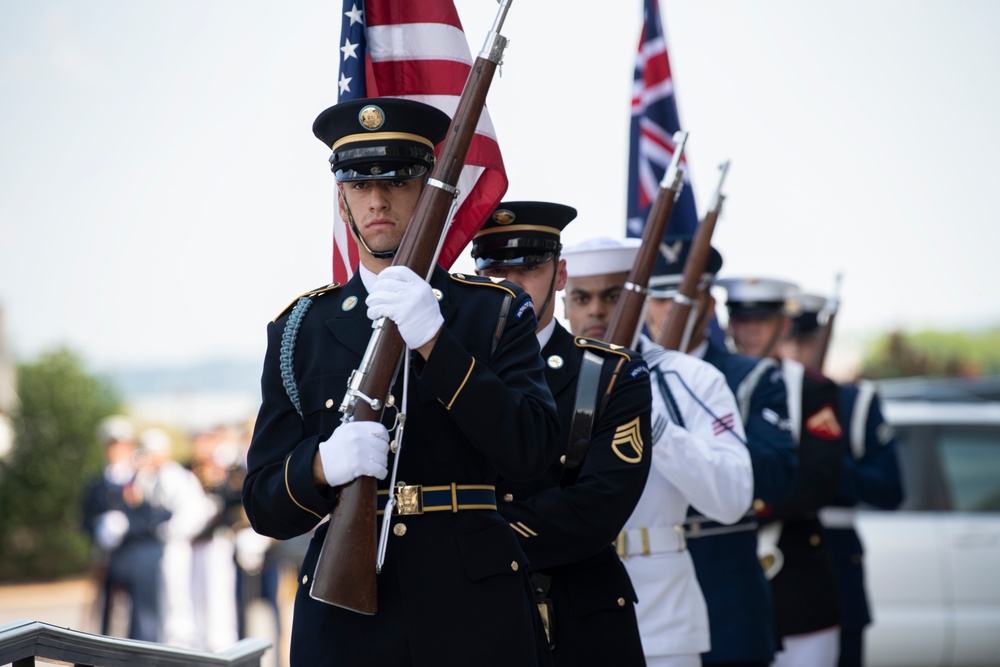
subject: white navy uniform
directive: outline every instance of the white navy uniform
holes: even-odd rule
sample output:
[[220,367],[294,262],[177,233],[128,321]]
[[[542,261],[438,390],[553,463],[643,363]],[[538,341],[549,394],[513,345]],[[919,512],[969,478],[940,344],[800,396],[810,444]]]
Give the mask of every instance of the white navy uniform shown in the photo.
[[684,538],[684,523],[689,504],[710,519],[732,525],[747,513],[753,500],[753,472],[737,403],[722,373],[708,363],[685,354],[661,348],[643,334],[637,345],[650,367],[652,383],[653,452],[652,469],[641,498],[619,537],[618,547],[639,598],[636,608],[644,652],[650,664],[700,664],[699,654],[709,650],[710,639],[707,609]]

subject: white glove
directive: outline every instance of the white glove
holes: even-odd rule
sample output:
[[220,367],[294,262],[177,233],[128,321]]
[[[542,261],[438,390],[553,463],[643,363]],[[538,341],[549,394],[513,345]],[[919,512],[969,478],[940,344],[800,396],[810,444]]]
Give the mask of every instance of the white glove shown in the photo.
[[117,548],[122,542],[129,528],[129,521],[127,516],[122,512],[118,510],[110,510],[100,515],[97,520],[95,528],[95,538],[99,546],[106,550],[111,550]]
[[388,475],[387,462],[389,447],[389,437],[387,429],[380,423],[369,421],[357,421],[340,425],[333,433],[331,437],[319,445],[319,453],[326,481],[332,487],[341,486],[361,476],[371,476],[382,480]]
[[367,315],[372,321],[385,316],[395,323],[403,340],[410,349],[417,349],[433,339],[440,329],[444,322],[438,302],[429,284],[407,267],[403,266],[390,266],[379,273],[371,292],[367,299]]
[[251,574],[257,574],[262,570],[267,550],[271,547],[273,539],[256,533],[251,527],[245,527],[236,532],[235,539],[235,557],[240,568]]

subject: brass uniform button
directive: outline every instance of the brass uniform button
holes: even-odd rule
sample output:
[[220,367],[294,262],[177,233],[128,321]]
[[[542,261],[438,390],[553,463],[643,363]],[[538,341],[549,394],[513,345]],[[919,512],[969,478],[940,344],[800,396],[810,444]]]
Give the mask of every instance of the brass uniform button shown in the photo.
[[566,457],[565,455],[561,455],[559,460],[561,464],[565,464],[566,462]]
[[325,407],[328,409],[332,408],[335,402],[331,399],[327,399],[325,403]]
[[760,512],[765,508],[766,504],[763,500],[759,499],[754,499],[752,507],[755,512]]
[[303,575],[301,581],[302,585],[306,585],[307,584],[309,580],[309,576],[307,575]]
[[809,543],[812,547],[816,547],[820,545],[821,540],[819,535],[814,534],[809,537]]
[[512,561],[511,563],[511,567],[513,571],[517,572],[519,569],[519,565],[516,561]]
[[399,537],[401,537],[405,535],[407,531],[407,527],[402,523],[398,523],[393,526],[393,534]]
[[514,498],[512,494],[510,493],[506,493],[503,497],[504,502],[512,502]]
[[621,607],[625,606],[626,602],[624,598],[620,597],[619,597],[617,601],[618,606]]

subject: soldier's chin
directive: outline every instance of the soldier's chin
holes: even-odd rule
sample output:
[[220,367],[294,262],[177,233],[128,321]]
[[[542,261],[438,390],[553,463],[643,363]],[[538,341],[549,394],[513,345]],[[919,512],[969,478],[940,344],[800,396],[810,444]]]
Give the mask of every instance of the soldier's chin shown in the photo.
[[603,341],[605,335],[607,330],[607,326],[593,326],[585,329],[584,333],[584,337]]

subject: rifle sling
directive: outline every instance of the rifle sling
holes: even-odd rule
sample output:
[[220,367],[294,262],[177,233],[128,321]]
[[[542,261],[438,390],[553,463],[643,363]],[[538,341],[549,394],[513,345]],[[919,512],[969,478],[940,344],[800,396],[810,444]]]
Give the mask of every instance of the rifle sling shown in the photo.
[[600,393],[600,380],[604,359],[585,349],[578,377],[574,411],[570,429],[570,435],[565,457],[564,471],[574,470],[582,464],[591,436],[595,416],[597,400]]

